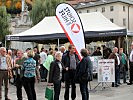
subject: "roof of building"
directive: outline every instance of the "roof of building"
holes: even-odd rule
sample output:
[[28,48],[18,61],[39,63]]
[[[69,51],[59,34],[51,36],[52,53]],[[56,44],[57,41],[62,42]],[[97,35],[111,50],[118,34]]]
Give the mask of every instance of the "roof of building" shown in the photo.
[[97,0],[66,0],[66,2],[72,5],[77,5],[79,3],[84,2],[82,3],[93,2]]
[[97,6],[102,5],[113,3],[120,2],[133,5],[133,0],[98,0],[100,1],[86,3],[79,3],[76,7],[75,5],[75,9],[79,9],[84,8]]

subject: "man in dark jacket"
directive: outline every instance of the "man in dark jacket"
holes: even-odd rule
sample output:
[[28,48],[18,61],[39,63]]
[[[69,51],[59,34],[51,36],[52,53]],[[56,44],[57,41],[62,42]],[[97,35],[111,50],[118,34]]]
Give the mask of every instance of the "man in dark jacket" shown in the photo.
[[110,48],[107,48],[104,44],[103,47],[103,57],[104,59],[108,59],[108,58],[112,52]]
[[82,94],[82,100],[89,100],[89,96],[88,85],[88,81],[91,81],[92,80],[93,72],[93,68],[92,63],[87,53],[87,49],[81,49],[81,56],[83,57],[79,64],[77,65],[76,74],[76,79],[80,80],[79,81],[81,94]]
[[94,54],[93,52],[92,56],[102,56],[102,54],[100,50],[102,49],[99,47],[98,46],[95,52],[94,50]]
[[120,61],[118,53],[118,48],[116,46],[114,49],[113,47],[113,52],[110,54],[109,59],[114,59],[115,61],[115,83],[112,83],[112,87],[118,87],[119,85],[118,86],[119,82],[120,78],[119,80],[120,69],[119,64],[120,66]]
[[69,45],[68,49],[69,51],[64,55],[62,59],[62,63],[64,64],[64,73],[63,77],[64,75],[65,87],[65,93],[64,98],[65,100],[69,100],[69,88],[71,84],[72,89],[71,93],[72,91],[71,96],[72,100],[75,100],[76,96],[76,87],[74,82],[74,78],[76,70],[76,67],[79,61],[78,55],[76,54],[75,53],[75,49],[74,45]]

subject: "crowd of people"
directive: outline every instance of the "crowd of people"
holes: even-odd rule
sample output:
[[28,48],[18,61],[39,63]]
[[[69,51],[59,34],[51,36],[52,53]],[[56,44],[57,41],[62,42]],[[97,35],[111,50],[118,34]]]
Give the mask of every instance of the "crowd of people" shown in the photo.
[[[21,50],[6,50],[6,48],[2,47],[0,49],[0,100],[2,100],[2,85],[6,86],[5,87],[5,100],[11,100],[8,96],[9,83],[10,83],[16,86],[16,88],[17,100],[21,100],[23,99],[22,92],[22,87],[24,87],[28,100],[36,100],[35,82],[47,82],[49,86],[53,85],[54,87],[54,100],[59,100],[60,93],[61,89],[61,83],[64,82],[65,84],[65,89],[64,100],[69,100],[69,90],[71,87],[71,100],[75,100],[76,96],[76,85],[74,84],[79,84],[80,89],[82,97],[82,100],[89,100],[88,82],[93,80],[93,67],[92,63],[90,59],[90,54],[89,50],[85,49],[81,49],[80,54],[81,52],[82,59],[76,54],[74,45],[68,45],[68,50],[63,46],[61,46],[59,52],[58,49],[53,50],[51,47],[48,52],[45,48],[41,48],[40,54],[37,47],[32,48],[27,48],[25,52]],[[128,58],[124,52],[123,53],[123,48],[118,49],[117,47],[114,47],[112,52],[110,48],[108,48],[104,46],[103,53],[102,55],[100,46],[92,54],[92,56],[103,56],[104,59],[114,59],[115,61],[115,82],[112,83],[112,87],[117,87],[122,84],[120,80],[121,76],[121,72],[122,73],[123,79],[123,83],[127,83],[128,85],[131,85],[133,81],[133,44],[132,42],[131,47],[132,51],[131,52],[128,60]],[[128,61],[129,61],[130,67],[130,78],[129,82],[128,84],[127,82],[128,65]],[[13,81],[10,80],[13,79]]]

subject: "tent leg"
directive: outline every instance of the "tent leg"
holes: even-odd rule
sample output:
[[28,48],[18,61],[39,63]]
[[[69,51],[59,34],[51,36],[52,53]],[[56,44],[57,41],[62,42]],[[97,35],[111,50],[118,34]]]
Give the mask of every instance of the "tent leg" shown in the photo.
[[127,54],[129,53],[128,48],[128,38],[126,34],[126,42]]
[[6,43],[6,36],[5,39],[5,49],[7,44]]
[[121,45],[121,37],[118,37],[118,49],[120,49]]
[[59,50],[60,40],[58,38],[58,52]]

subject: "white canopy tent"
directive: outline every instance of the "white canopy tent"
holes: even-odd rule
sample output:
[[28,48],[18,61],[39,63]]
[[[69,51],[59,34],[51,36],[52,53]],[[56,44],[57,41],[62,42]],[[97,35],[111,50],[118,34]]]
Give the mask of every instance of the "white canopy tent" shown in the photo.
[[[7,35],[6,38],[7,41],[44,41],[46,42],[50,40],[61,39],[67,39],[65,35],[63,30],[62,29],[55,16],[51,16],[53,17],[46,17],[39,23],[30,29],[21,33],[11,35]],[[79,15],[82,22],[83,28],[84,28],[85,38],[98,37],[116,36],[123,36],[127,34],[127,30],[124,28],[120,27],[116,25],[106,18],[99,12],[94,12],[92,13],[83,13]]]

